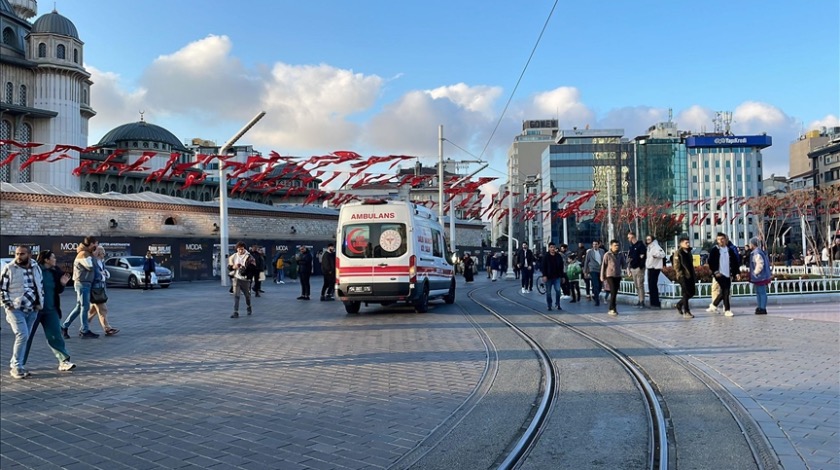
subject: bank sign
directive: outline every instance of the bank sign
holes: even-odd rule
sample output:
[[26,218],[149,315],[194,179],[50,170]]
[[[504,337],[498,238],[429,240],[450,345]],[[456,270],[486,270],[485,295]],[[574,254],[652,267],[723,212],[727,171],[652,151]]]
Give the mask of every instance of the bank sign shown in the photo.
[[754,135],[750,136],[691,136],[686,139],[686,147],[691,148],[731,148],[735,147],[758,148],[765,148],[772,145],[772,137],[764,135]]

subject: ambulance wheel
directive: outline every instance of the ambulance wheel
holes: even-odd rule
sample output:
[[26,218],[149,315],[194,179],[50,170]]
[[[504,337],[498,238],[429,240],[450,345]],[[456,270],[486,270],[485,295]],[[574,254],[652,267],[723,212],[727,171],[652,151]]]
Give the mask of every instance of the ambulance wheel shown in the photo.
[[423,291],[421,295],[415,303],[415,311],[418,313],[425,313],[428,311],[429,295],[428,285],[424,285]]
[[455,280],[453,279],[450,286],[449,293],[443,297],[445,303],[448,304],[453,304],[455,301]]
[[351,301],[353,302],[348,302],[344,303],[345,309],[348,314],[358,314],[360,310],[361,304],[361,302],[357,301]]

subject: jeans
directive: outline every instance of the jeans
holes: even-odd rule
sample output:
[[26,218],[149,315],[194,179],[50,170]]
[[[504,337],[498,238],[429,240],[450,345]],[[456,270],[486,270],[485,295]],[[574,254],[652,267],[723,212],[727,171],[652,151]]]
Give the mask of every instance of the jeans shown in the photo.
[[650,307],[661,307],[659,296],[658,282],[661,271],[660,269],[655,269],[651,268],[647,270],[648,287],[650,298]]
[[331,274],[324,274],[323,279],[324,282],[321,291],[321,297],[331,297],[334,295],[335,279],[335,273]]
[[554,289],[556,298],[556,305],[559,307],[561,291],[560,282],[560,278],[549,278],[545,281],[546,293],[546,299],[549,309],[552,305],[552,289]]
[[730,298],[731,280],[727,277],[722,275],[715,279],[719,286],[719,291],[718,295],[713,299],[713,304],[716,308],[722,301],[724,305],[724,310],[727,311],[731,310],[730,305]]
[[44,331],[47,342],[59,362],[69,359],[70,355],[66,348],[65,342],[61,334],[60,325],[60,319],[57,311],[44,309],[37,313],[36,320],[31,329],[25,348],[23,364],[27,362],[28,357],[39,323],[43,326]]
[[76,292],[76,304],[66,319],[60,326],[65,329],[69,328],[75,319],[81,315],[81,320],[82,326],[80,332],[85,332],[89,331],[88,317],[88,313],[90,310],[90,294],[91,286],[79,283],[75,283],[74,287]]
[[767,303],[767,285],[754,285],[758,307],[760,309],[766,309]]
[[522,267],[520,271],[521,279],[521,285],[523,289],[529,290],[529,291],[533,289],[533,275],[534,273],[533,268]]
[[234,313],[239,313],[240,293],[244,295],[248,312],[251,312],[251,297],[250,290],[251,284],[249,280],[234,278],[232,287],[234,296]]
[[594,272],[590,272],[590,278],[592,286],[592,294],[596,305],[600,304],[599,296],[601,292],[600,272],[596,271],[592,271]]
[[32,328],[37,318],[37,312],[24,312],[18,309],[6,310],[6,320],[15,335],[15,339],[10,362],[11,369],[24,370],[25,363],[26,345],[29,339]]
[[607,277],[606,280],[610,288],[610,293],[608,306],[608,310],[613,311],[617,311],[617,306],[616,306],[619,287],[620,287],[621,277]]
[[301,289],[301,295],[305,297],[310,297],[310,282],[311,272],[300,272],[299,274]]
[[276,270],[276,276],[275,280],[276,282],[280,282],[283,281],[284,277],[284,269],[282,268]]

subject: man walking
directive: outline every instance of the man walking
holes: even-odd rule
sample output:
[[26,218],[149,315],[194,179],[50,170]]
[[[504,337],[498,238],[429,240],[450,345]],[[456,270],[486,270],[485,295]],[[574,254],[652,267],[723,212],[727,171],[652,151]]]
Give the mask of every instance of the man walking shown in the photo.
[[520,269],[522,291],[522,294],[532,292],[533,288],[533,279],[535,260],[533,251],[529,248],[527,243],[522,243],[521,248],[517,253],[518,265]]
[[43,305],[44,297],[42,271],[35,261],[30,258],[29,248],[25,246],[16,246],[15,251],[15,257],[13,261],[4,265],[0,273],[0,295],[7,322],[10,326],[15,336],[10,363],[10,375],[17,380],[27,377],[31,374],[25,369],[25,351],[31,330]]
[[262,285],[262,281],[261,278],[264,274],[266,268],[265,261],[265,257],[262,252],[260,247],[257,245],[253,245],[250,252],[256,267],[252,287],[256,297],[260,297],[260,294],[265,292],[261,289]]
[[552,288],[555,292],[556,301],[555,305],[557,310],[562,310],[560,305],[561,295],[560,283],[565,274],[564,260],[561,254],[557,252],[555,242],[549,242],[548,253],[542,257],[541,268],[542,277],[546,287],[546,295],[547,309],[552,311]]
[[[584,263],[587,251],[583,242],[578,242],[578,247],[576,251],[576,257],[579,263]],[[584,275],[584,281],[587,300],[591,300],[591,281],[588,277]],[[582,265],[582,270],[585,271],[584,267]]]
[[313,257],[309,249],[305,246],[301,245],[299,248],[299,253],[295,256],[298,274],[301,286],[301,294],[296,300],[310,300],[310,279],[313,269]]
[[645,282],[646,254],[647,250],[645,245],[642,241],[638,240],[635,233],[631,231],[627,236],[630,246],[628,254],[629,260],[629,270],[637,292],[638,298],[637,306],[643,309],[645,296]]
[[661,271],[664,265],[664,260],[666,256],[665,252],[654,237],[650,235],[646,237],[646,249],[645,264],[647,272],[648,289],[650,298],[649,306],[655,308],[661,308],[659,295],[658,282]]
[[690,311],[689,301],[696,294],[696,276],[693,264],[693,257],[691,252],[690,241],[688,237],[682,236],[679,241],[679,248],[674,253],[672,262],[677,281],[681,288],[682,298],[676,305],[678,312],[685,318],[695,318]]
[[[560,279],[560,286],[563,294],[563,298],[566,299],[570,298],[569,291],[569,280],[565,270],[565,268]],[[568,255],[569,257],[568,245],[564,243],[560,245],[558,253],[561,255],[564,267],[568,266]]]
[[320,301],[330,301],[334,300],[333,295],[335,284],[335,262],[336,256],[334,243],[330,242],[327,246],[326,250],[322,256],[321,263],[321,268],[323,275],[323,285],[321,290]]
[[620,253],[620,242],[614,239],[610,241],[610,251],[603,256],[603,261],[600,274],[600,281],[608,283],[610,290],[608,309],[608,314],[612,316],[618,315],[616,303],[622,272],[626,267],[626,263],[624,258]]
[[247,315],[252,315],[251,296],[250,292],[251,288],[251,279],[256,271],[256,263],[252,255],[247,251],[247,247],[245,243],[241,241],[236,244],[236,252],[229,257],[228,264],[232,270],[232,276],[234,300],[234,311],[230,318],[239,318],[240,293],[244,293],[247,309]]
[[734,315],[730,308],[731,286],[731,282],[739,272],[739,264],[736,256],[730,248],[727,236],[723,233],[718,233],[716,239],[717,245],[710,251],[708,262],[709,267],[713,275],[719,286],[719,293],[714,299],[708,311],[717,313],[717,308],[722,300],[724,307],[724,312],[725,316],[730,317]]
[[601,282],[600,278],[601,274],[601,268],[604,252],[600,247],[600,241],[592,241],[592,247],[586,253],[583,264],[583,270],[585,279],[590,279],[592,287],[592,291],[595,307],[600,305]]

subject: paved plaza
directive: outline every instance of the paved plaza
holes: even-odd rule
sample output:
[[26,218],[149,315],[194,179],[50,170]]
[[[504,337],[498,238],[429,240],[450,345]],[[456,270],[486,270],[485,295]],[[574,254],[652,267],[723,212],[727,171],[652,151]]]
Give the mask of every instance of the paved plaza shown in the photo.
[[[484,343],[461,307],[473,307],[465,292],[474,288],[487,297],[507,286],[506,295],[521,295],[512,280],[491,284],[481,275],[475,284],[460,289],[456,306],[435,302],[428,314],[417,314],[408,308],[363,308],[361,316],[347,316],[340,302],[296,301],[298,285],[265,284],[266,295],[254,299],[254,315],[231,319],[233,298],[214,282],[182,283],[150,292],[110,288],[111,322],[122,330],[117,336],[86,340],[74,335],[67,343],[77,370],[60,373],[39,329],[28,364],[32,378],[12,380],[6,367],[14,337],[5,321],[0,332],[0,360],[4,365],[0,386],[0,468],[74,469],[229,468],[389,468],[418,446],[467,401],[481,379],[487,359]],[[767,317],[741,313],[753,310],[746,300],[737,302],[733,319],[698,311],[697,318],[686,322],[671,310],[641,310],[621,305],[616,319],[587,303],[563,307],[587,320],[645,340],[666,353],[682,357],[721,384],[757,421],[785,469],[840,468],[840,365],[840,311],[833,303],[770,305]],[[544,301],[535,293],[522,299],[540,308]],[[72,308],[72,293],[61,296],[65,312]],[[321,278],[315,278],[312,291],[319,291]]]

